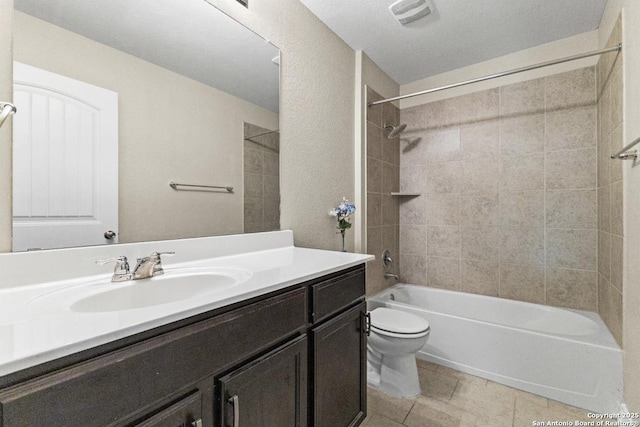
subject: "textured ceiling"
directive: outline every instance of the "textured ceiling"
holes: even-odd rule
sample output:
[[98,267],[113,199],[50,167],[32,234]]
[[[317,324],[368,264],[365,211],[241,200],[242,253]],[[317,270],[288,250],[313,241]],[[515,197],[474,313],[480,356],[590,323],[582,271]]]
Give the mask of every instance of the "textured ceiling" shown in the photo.
[[597,29],[607,0],[433,0],[436,12],[404,27],[395,20],[387,8],[397,0],[300,0],[303,4],[354,49],[364,51],[376,64],[399,84],[405,84],[447,71],[487,60],[539,45]]
[[271,60],[279,55],[279,50],[211,5],[201,0],[109,0],[14,0],[16,9],[99,42],[143,59],[276,112],[279,105],[279,69]]

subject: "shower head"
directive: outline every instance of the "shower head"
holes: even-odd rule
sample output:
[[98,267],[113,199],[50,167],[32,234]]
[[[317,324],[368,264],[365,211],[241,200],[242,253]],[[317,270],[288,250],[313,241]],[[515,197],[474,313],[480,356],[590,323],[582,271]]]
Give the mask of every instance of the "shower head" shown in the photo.
[[407,126],[406,124],[400,124],[402,125],[395,126],[395,127],[391,125],[385,125],[384,128],[388,132],[387,137],[388,139],[392,139],[398,136],[404,131]]

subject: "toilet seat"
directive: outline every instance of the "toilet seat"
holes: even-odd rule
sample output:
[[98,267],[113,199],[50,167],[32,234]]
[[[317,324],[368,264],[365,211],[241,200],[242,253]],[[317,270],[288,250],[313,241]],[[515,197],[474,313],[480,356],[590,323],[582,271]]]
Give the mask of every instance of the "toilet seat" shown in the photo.
[[393,337],[406,338],[412,338],[424,336],[428,334],[430,330],[429,323],[422,317],[409,313],[394,309],[383,307],[379,307],[369,312],[371,320],[370,323],[371,330],[382,335]]

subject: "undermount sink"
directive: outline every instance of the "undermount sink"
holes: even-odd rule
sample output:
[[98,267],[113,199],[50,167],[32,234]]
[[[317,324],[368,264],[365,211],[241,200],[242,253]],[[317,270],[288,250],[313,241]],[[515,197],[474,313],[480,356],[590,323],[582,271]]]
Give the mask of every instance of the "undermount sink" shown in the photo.
[[68,309],[75,312],[105,312],[140,309],[176,302],[225,290],[237,285],[249,279],[252,275],[248,270],[232,269],[185,268],[184,269],[166,270],[165,274],[146,279],[116,283],[93,283],[92,286],[100,286],[101,290],[74,302]]

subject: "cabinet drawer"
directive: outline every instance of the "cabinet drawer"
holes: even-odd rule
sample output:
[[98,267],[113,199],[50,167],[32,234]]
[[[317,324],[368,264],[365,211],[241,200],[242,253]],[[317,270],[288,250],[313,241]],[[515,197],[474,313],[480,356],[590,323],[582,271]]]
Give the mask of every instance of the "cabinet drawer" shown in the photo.
[[347,306],[361,298],[365,295],[365,279],[364,268],[360,268],[345,274],[331,278],[311,286],[311,304],[310,323],[317,323],[332,314],[336,313]]
[[108,354],[0,391],[0,409],[3,427],[54,426],[97,426],[118,425],[119,421],[188,386],[205,377],[226,369],[306,327],[306,290],[302,288],[227,312]]

